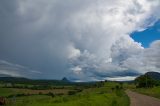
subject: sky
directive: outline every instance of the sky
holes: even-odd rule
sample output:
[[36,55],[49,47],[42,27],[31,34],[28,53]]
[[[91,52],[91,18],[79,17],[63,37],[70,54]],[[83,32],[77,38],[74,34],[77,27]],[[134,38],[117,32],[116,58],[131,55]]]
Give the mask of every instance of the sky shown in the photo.
[[6,75],[39,79],[61,79],[65,77],[72,81],[87,81],[110,80],[132,80],[137,76],[145,73],[149,71],[155,71],[160,72],[160,11],[160,0],[114,0],[69,0],[65,1],[59,0],[11,0],[13,1],[5,0],[1,0],[0,3],[0,75]]
[[156,40],[160,40],[160,20],[156,22],[153,26],[149,27],[145,30],[140,32],[133,32],[131,35],[132,38],[136,41],[142,44],[143,47],[148,48],[151,42],[154,42]]

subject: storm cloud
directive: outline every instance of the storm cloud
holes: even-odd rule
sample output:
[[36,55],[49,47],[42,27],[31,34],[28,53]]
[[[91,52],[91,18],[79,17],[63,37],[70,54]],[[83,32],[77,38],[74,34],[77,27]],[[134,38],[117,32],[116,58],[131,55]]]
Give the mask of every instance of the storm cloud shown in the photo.
[[[159,71],[159,65],[160,61],[159,56],[159,41],[155,41],[149,48],[143,48],[140,43],[135,42],[130,36],[130,34],[136,31],[142,31],[153,25],[157,20],[158,22],[160,16],[159,12],[160,6],[160,0],[115,0],[117,1],[109,0],[69,0],[65,1],[55,0],[11,0],[13,1],[5,0],[0,0],[0,64],[4,63],[0,67],[0,74],[5,74],[22,76],[34,78],[61,79],[64,76],[70,79],[77,79],[78,81],[101,80],[107,79],[107,77],[122,76],[124,75],[115,73],[133,73],[135,75],[149,71]],[[22,66],[21,68],[16,65]]]

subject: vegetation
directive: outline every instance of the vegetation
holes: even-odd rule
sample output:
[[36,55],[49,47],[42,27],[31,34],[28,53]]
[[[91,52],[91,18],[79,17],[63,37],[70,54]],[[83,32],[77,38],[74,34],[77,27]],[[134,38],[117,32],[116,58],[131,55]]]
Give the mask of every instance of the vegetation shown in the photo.
[[147,88],[152,87],[156,85],[156,81],[149,76],[147,75],[142,75],[138,77],[135,79],[135,82],[138,88],[142,88],[143,87]]
[[160,86],[154,86],[156,87],[148,88],[140,88],[134,89],[134,91],[147,95],[152,96],[158,98],[160,98]]
[[140,76],[135,79],[135,83],[138,89],[139,88],[143,88],[143,87],[147,88],[151,88],[155,86],[160,86],[160,73],[154,72],[148,72],[145,74]]
[[[129,99],[127,95],[125,93],[123,88],[123,84],[118,83],[114,82],[104,82],[100,81],[102,82],[88,83],[89,84],[79,83],[74,85],[66,86],[61,86],[47,85],[50,86],[48,89],[41,89],[43,90],[35,89],[31,89],[29,88],[37,85],[31,85],[25,84],[19,83],[21,84],[15,83],[14,84],[14,88],[12,84],[11,85],[7,83],[11,87],[6,87],[6,83],[1,84],[0,92],[0,96],[7,98],[7,105],[5,106],[23,106],[21,105],[28,106],[76,106],[83,106],[81,105],[88,106],[119,106],[120,103],[121,105],[122,106],[129,106]],[[28,88],[24,88],[23,86],[28,86]],[[37,86],[38,87],[42,85]],[[18,88],[15,87],[18,86]]]
[[[64,77],[61,81],[53,80],[41,80],[32,80],[21,78],[7,78],[0,81],[0,97],[4,97],[6,101],[6,106],[23,106],[21,105],[28,106],[83,106],[81,105],[88,106],[128,106],[130,105],[130,101],[128,97],[125,92],[126,89],[130,89],[140,93],[160,98],[160,82],[158,79],[157,75],[154,74],[156,73],[147,73],[149,74],[142,75],[136,78],[135,81],[129,82],[120,82],[102,81],[96,82],[78,83],[74,83],[70,82],[65,78]],[[156,76],[156,79],[153,77]]]
[[136,78],[135,81],[136,87],[132,87],[132,91],[133,90],[140,93],[151,96],[158,98],[160,98],[160,80],[159,76],[160,78],[160,73],[154,72],[149,72]]

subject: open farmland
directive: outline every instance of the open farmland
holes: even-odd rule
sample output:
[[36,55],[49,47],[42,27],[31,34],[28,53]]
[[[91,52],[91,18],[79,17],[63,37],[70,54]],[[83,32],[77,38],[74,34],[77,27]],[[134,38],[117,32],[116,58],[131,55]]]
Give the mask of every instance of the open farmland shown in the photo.
[[[38,90],[14,88],[0,88],[0,96],[6,97],[7,101],[7,106],[51,106],[83,106],[81,105],[88,106],[99,106],[97,105],[104,106],[119,106],[118,104],[122,104],[121,106],[129,106],[129,99],[127,95],[125,94],[123,89],[119,87],[122,86],[118,83],[111,82],[107,82],[103,83],[103,87],[102,84],[100,87],[100,85],[102,82],[99,82],[100,84],[97,84],[99,86],[92,86],[87,88],[82,86],[79,86],[79,89],[78,88],[74,86],[70,87],[65,87],[62,89],[56,89]],[[80,89],[81,87],[81,90],[78,90]]]

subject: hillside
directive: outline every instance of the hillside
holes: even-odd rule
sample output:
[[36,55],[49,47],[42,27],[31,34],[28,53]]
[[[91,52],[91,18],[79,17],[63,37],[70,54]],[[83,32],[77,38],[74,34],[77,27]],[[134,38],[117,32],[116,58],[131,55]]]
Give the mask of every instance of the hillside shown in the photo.
[[156,72],[148,72],[144,75],[147,75],[156,80],[160,80],[160,73]]
[[24,84],[28,84],[43,85],[49,85],[47,84],[52,85],[69,85],[73,83],[69,83],[71,82],[64,80],[66,81],[62,80],[50,80],[36,79],[31,79],[20,77],[16,77],[2,76],[4,77],[0,77],[0,82],[9,83],[15,83]]

